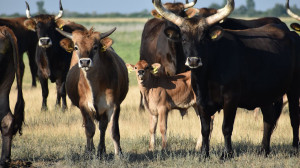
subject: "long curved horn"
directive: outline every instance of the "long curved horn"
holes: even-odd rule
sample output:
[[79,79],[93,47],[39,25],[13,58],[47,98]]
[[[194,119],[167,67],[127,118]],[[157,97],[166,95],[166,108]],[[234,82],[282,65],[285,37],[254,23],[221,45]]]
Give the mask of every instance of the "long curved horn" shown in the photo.
[[72,33],[69,33],[62,30],[58,28],[56,28],[57,31],[64,36],[70,39],[72,39]]
[[289,15],[299,21],[300,21],[300,16],[294,13],[290,10],[289,4],[289,0],[287,0],[286,3],[286,8],[288,15]]
[[225,7],[221,9],[219,9],[217,13],[206,18],[206,22],[209,26],[210,25],[214,24],[222,20],[226,17],[229,16],[234,9],[235,4],[234,1],[235,0],[227,0],[227,3]]
[[104,33],[101,33],[100,35],[100,39],[102,39],[112,34],[117,28],[115,27],[110,30]]
[[63,9],[62,5],[61,0],[59,2],[59,6],[60,10],[58,15],[55,17],[55,21],[56,20],[62,17],[63,13]]
[[196,4],[197,0],[193,0],[195,1],[189,3],[189,2],[190,1],[186,0],[186,4],[184,6],[185,9],[190,8],[194,6]]
[[28,1],[25,1],[26,5],[26,15],[29,20],[31,17],[30,12],[30,8],[27,2]]
[[181,26],[183,24],[184,20],[184,18],[180,17],[164,8],[161,2],[161,0],[154,0],[154,6],[157,12],[166,19],[172,22],[178,26]]

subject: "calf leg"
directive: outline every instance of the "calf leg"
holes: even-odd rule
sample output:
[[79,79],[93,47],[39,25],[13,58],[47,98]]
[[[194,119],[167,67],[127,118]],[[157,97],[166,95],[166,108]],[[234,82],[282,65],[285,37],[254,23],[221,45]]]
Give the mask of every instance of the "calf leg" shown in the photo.
[[150,140],[149,147],[149,151],[154,151],[155,145],[155,141],[156,129],[157,125],[158,117],[157,115],[151,115],[150,113]]
[[141,92],[140,93],[140,99],[139,110],[140,112],[145,111],[145,109],[143,101],[143,96]]
[[113,140],[115,152],[115,155],[119,155],[123,153],[122,152],[120,144],[120,137],[119,124],[118,120],[119,122],[120,109],[120,105],[117,105],[114,109],[114,111],[112,117],[112,122],[111,135]]
[[274,105],[265,106],[261,108],[263,114],[264,126],[264,130],[262,142],[262,148],[265,152],[266,155],[268,155],[270,151],[270,141],[272,133],[276,125],[278,119],[281,113],[282,109],[282,98],[281,100],[274,103]]
[[98,153],[96,154],[100,157],[104,154],[106,153],[105,140],[105,135],[108,124],[108,118],[105,112],[104,114],[100,116],[99,126],[100,134],[100,140],[98,148]]
[[162,149],[166,149],[167,147],[167,127],[168,113],[166,109],[162,109],[159,111],[160,117],[160,130],[162,138]]
[[81,111],[83,117],[85,130],[87,142],[86,150],[87,152],[91,152],[95,149],[93,141],[93,137],[95,133],[95,125],[93,120],[84,107],[80,107]]
[[39,77],[40,83],[41,83],[42,91],[43,100],[42,102],[42,106],[41,110],[44,111],[44,110],[48,110],[47,103],[47,98],[49,93],[48,84],[48,79],[42,78],[44,77]]

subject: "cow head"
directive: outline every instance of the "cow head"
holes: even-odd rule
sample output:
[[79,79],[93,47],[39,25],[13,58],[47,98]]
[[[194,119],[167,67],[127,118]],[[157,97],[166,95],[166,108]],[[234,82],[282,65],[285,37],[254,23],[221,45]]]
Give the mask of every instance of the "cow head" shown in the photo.
[[86,71],[93,67],[93,58],[99,56],[99,54],[106,51],[113,43],[112,39],[107,36],[111,35],[116,29],[117,28],[114,28],[104,33],[95,32],[93,28],[92,27],[89,31],[85,30],[76,30],[71,33],[66,32],[56,28],[56,30],[64,36],[68,38],[66,39],[65,39],[60,43],[63,48],[67,51],[73,51],[73,55],[76,54],[78,58],[78,64],[79,68],[81,68]]
[[136,65],[129,64],[127,63],[126,65],[128,69],[129,72],[133,70],[134,72],[135,70],[138,81],[142,82],[143,81],[149,79],[150,75],[153,74],[157,73],[159,68],[161,67],[161,64],[157,63],[150,65],[144,60],[141,60],[137,62]]
[[154,5],[157,11],[166,19],[167,19],[179,27],[180,32],[172,32],[178,34],[177,36],[173,36],[174,40],[181,41],[183,48],[184,54],[186,58],[186,61],[185,65],[191,68],[197,68],[203,65],[202,59],[205,52],[206,45],[217,40],[221,38],[223,34],[223,30],[220,26],[215,26],[215,24],[222,20],[226,17],[233,11],[234,7],[234,0],[227,0],[227,5],[223,8],[218,10],[217,13],[207,17],[199,16],[201,15],[196,15],[191,18],[184,18],[175,14],[164,8],[162,4],[161,5],[161,0],[154,0]]
[[[294,18],[299,21],[300,21],[300,16],[294,13],[290,10],[289,4],[289,0],[287,0],[286,3],[286,7],[288,15],[289,15],[293,18]],[[300,25],[297,23],[292,23],[290,26],[291,28],[298,32],[300,32]]]
[[39,40],[38,43],[39,46],[43,48],[49,48],[53,43],[53,39],[55,32],[55,28],[57,27],[61,28],[63,25],[63,20],[59,19],[62,17],[63,11],[62,5],[60,0],[59,4],[60,6],[60,10],[58,15],[57,16],[44,14],[39,15],[32,17],[31,18],[30,12],[30,8],[27,2],[26,3],[26,15],[28,19],[24,21],[24,24],[28,29],[36,32]]

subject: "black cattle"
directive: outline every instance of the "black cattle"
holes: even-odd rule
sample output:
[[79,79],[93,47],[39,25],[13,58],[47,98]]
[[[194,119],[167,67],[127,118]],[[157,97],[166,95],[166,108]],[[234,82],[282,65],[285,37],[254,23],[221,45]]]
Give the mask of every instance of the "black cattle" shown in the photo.
[[300,41],[299,37],[296,33],[287,31],[285,24],[268,24],[262,27],[242,30],[235,30],[223,29],[219,26],[215,25],[230,14],[234,7],[234,0],[228,0],[226,6],[215,14],[208,17],[195,16],[187,19],[181,17],[165,9],[162,5],[160,0],[155,0],[154,5],[158,12],[167,19],[171,21],[179,27],[180,31],[175,33],[179,34],[175,40],[181,40],[186,60],[185,64],[192,69],[192,85],[197,97],[197,101],[202,107],[201,113],[202,137],[203,135],[202,149],[208,156],[209,152],[209,130],[210,116],[220,109],[224,110],[224,117],[222,129],[225,141],[225,156],[232,156],[231,136],[237,107],[252,109],[256,107],[261,107],[264,121],[264,133],[262,143],[262,149],[268,154],[270,150],[270,138],[277,120],[280,115],[282,107],[282,97],[286,92],[288,97],[291,122],[293,129],[293,146],[298,149],[299,143],[299,101],[300,67],[299,50],[296,46]]
[[47,98],[49,93],[48,86],[48,78],[52,82],[56,82],[57,93],[57,97],[56,106],[60,107],[61,100],[62,98],[62,108],[64,111],[67,107],[66,101],[66,97],[65,82],[67,73],[69,69],[71,58],[71,53],[66,51],[60,47],[60,42],[64,37],[54,29],[57,28],[61,28],[68,32],[71,32],[76,29],[86,30],[83,26],[76,24],[72,22],[67,24],[61,19],[63,13],[63,9],[60,0],[60,11],[57,16],[45,14],[39,15],[32,17],[30,15],[30,11],[29,6],[26,1],[27,11],[26,9],[27,19],[24,23],[27,28],[37,33],[38,41],[38,46],[36,50],[36,62],[38,66],[38,75],[42,88],[42,97],[43,95],[42,109],[45,110],[47,109]]
[[[36,87],[37,70],[37,66],[35,62],[35,54],[37,42],[37,38],[36,33],[29,30],[24,26],[24,21],[28,18],[24,17],[20,17],[16,18],[0,18],[0,26],[6,26],[10,28],[14,33],[17,39],[18,46],[19,52],[19,56],[21,59],[26,51],[29,59],[29,64],[31,72],[32,78],[32,87]],[[23,77],[24,71],[24,64],[22,59],[21,66],[22,64],[21,73],[22,77]]]
[[[10,162],[11,152],[12,138],[18,131],[21,135],[22,126],[24,119],[24,105],[25,105],[22,93],[21,63],[22,61],[21,57],[19,57],[18,50],[17,40],[12,30],[5,26],[0,26],[0,75],[0,118],[1,123],[2,143],[2,149],[0,165],[4,167]],[[15,76],[16,73],[18,93],[17,101],[15,107],[14,112],[14,116],[11,112],[9,102],[9,95]]]
[[[289,4],[289,0],[286,1],[286,6],[287,12],[291,17],[296,19],[296,20],[300,21],[300,16],[294,13],[290,10]],[[299,33],[300,31],[300,25],[297,23],[292,23],[290,26],[290,27]]]

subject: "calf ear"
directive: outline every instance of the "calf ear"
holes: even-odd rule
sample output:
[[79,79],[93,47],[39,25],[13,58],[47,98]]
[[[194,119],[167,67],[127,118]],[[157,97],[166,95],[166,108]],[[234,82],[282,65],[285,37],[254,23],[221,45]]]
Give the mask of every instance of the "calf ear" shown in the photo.
[[174,28],[172,27],[167,27],[164,31],[164,32],[168,39],[170,39],[172,41],[176,42],[180,42],[181,40],[180,32]]
[[185,12],[188,18],[190,18],[194,16],[199,13],[199,10],[195,8],[190,8],[185,11]]
[[292,23],[290,26],[291,28],[295,30],[295,31],[300,33],[300,25],[297,23]]
[[220,39],[223,35],[224,31],[222,27],[218,26],[216,26],[212,27],[209,31],[209,36],[211,40],[216,41]]
[[152,10],[151,13],[151,15],[155,17],[155,18],[162,19],[162,17],[156,10]]
[[74,44],[72,40],[68,38],[65,38],[60,41],[60,46],[68,52],[72,52],[74,49]]
[[158,73],[158,71],[161,66],[161,64],[157,63],[155,63],[151,65],[152,67],[152,69],[151,73],[154,74]]
[[65,21],[61,19],[57,19],[56,22],[57,27],[62,30],[63,30],[63,26],[65,25]]
[[128,72],[129,73],[133,71],[134,71],[134,65],[127,63],[126,64],[126,65]]
[[113,40],[111,38],[107,37],[105,38],[100,40],[101,45],[102,43],[102,47],[101,51],[104,52],[107,48],[111,47],[112,43],[113,45]]
[[28,29],[32,31],[36,31],[36,22],[32,19],[28,19],[24,21],[24,26]]

